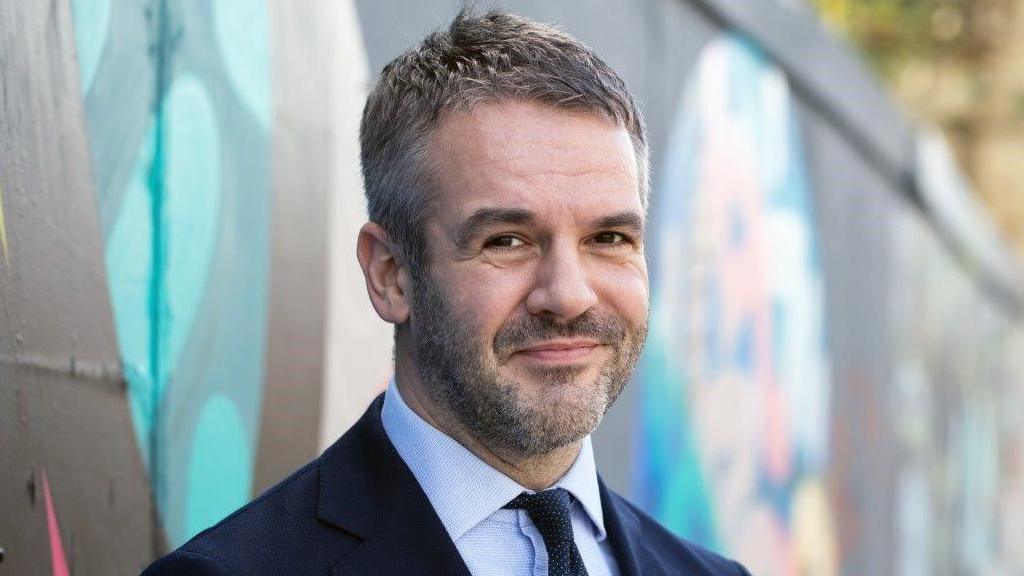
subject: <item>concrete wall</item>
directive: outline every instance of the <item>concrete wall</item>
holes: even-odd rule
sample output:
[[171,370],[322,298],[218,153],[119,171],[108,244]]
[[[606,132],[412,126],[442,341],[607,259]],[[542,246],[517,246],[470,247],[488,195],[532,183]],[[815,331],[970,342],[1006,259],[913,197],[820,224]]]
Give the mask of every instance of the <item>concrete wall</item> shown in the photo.
[[119,363],[119,351],[103,259],[103,243],[94,190],[70,10],[66,3],[16,3],[0,6],[0,264],[0,510],[0,548],[4,549],[1,574],[125,574],[148,560],[161,547],[158,527],[152,523],[151,498]]

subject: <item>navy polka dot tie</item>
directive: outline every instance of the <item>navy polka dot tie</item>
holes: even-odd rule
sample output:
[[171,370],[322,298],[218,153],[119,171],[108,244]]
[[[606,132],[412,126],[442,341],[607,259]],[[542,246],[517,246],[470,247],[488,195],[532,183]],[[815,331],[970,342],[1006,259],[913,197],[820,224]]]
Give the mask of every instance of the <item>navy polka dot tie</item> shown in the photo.
[[571,496],[565,489],[556,488],[530,495],[523,493],[503,507],[508,508],[525,510],[542,536],[548,555],[548,576],[586,576],[587,572],[573,537],[570,508]]

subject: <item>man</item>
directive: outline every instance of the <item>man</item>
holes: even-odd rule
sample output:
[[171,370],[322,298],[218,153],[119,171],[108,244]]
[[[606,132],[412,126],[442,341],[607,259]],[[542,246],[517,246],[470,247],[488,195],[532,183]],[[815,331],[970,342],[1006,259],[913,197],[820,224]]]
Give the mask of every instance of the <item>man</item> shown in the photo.
[[386,66],[366,105],[361,130],[362,163],[370,220],[359,232],[357,255],[372,304],[382,319],[395,325],[395,378],[360,421],[322,456],[233,515],[151,566],[145,574],[523,574],[748,574],[741,566],[680,540],[602,484],[597,475],[589,436],[629,379],[645,340],[648,310],[648,281],[643,247],[648,190],[646,138],[640,112],[621,79],[588,48],[558,29],[499,12],[478,16],[463,11],[446,31],[434,33]]

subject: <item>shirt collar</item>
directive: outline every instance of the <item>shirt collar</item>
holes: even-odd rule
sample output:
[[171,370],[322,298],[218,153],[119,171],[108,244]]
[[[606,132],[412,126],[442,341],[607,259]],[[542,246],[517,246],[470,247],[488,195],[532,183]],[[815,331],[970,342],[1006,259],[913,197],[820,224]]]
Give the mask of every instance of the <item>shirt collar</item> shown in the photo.
[[[419,483],[453,540],[457,539],[524,491],[528,491],[516,482],[492,467],[459,443],[425,421],[404,402],[393,377],[388,385],[382,410],[382,424],[390,440]],[[580,503],[593,524],[597,541],[602,541],[606,536],[591,439],[588,435],[583,441],[580,453],[572,467],[555,485],[569,491]]]

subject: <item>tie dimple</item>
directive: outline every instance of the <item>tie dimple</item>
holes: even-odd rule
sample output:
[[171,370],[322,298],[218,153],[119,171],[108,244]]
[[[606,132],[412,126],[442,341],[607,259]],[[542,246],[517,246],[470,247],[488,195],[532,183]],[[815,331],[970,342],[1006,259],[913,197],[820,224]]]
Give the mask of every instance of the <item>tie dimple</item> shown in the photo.
[[571,496],[565,489],[556,488],[530,495],[523,493],[503,507],[514,509],[524,509],[528,514],[543,538],[548,555],[548,576],[586,576],[587,572],[573,537],[570,508]]

